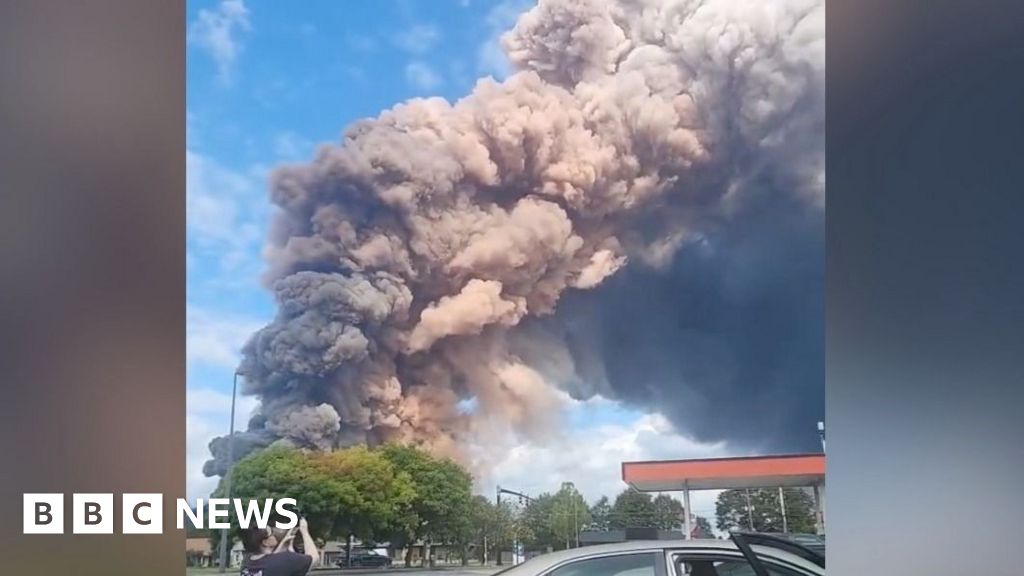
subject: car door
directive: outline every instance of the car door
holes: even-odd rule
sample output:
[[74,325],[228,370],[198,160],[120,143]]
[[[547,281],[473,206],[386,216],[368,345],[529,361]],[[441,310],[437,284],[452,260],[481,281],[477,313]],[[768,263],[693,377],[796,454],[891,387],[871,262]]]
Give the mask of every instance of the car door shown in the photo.
[[732,532],[729,537],[748,561],[756,576],[770,576],[770,572],[766,566],[771,557],[760,554],[753,549],[754,545],[766,547],[780,553],[791,555],[801,562],[813,567],[813,574],[824,574],[826,560],[823,551],[814,550],[801,545],[789,539],[767,534],[750,532]]
[[784,565],[775,559],[757,558],[754,564],[738,550],[702,551],[674,550],[668,554],[670,568],[675,576],[821,576],[824,572],[793,564]]

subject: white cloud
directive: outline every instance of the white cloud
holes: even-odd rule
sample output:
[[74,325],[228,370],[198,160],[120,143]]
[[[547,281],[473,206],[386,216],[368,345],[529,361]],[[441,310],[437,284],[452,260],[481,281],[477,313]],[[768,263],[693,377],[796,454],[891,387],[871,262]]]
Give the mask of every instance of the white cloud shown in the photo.
[[308,156],[314,147],[313,142],[292,132],[285,131],[275,135],[273,142],[273,150],[278,159],[288,161],[293,161],[302,159]]
[[536,4],[535,0],[504,0],[491,8],[486,18],[486,25],[489,32],[488,38],[477,50],[477,65],[479,73],[491,75],[500,80],[508,76],[511,72],[509,63],[501,45],[501,36],[513,27],[520,15]]
[[441,78],[431,67],[424,63],[419,61],[409,63],[406,68],[405,73],[407,81],[419,90],[431,90],[441,85]]
[[[577,427],[551,435],[544,445],[523,444],[508,448],[489,474],[480,478],[477,488],[485,494],[493,494],[496,484],[534,495],[557,490],[563,481],[572,481],[591,504],[603,495],[612,499],[628,486],[621,480],[621,463],[625,461],[722,457],[733,455],[725,443],[702,443],[679,434],[667,419],[659,415],[643,415],[628,423]],[[720,491],[691,491],[691,505],[695,513],[714,519],[714,501]],[[607,399],[596,399],[587,403],[608,403]],[[672,494],[681,500],[682,494]]]
[[266,323],[257,319],[221,314],[189,304],[186,309],[186,361],[189,366],[199,364],[234,369],[240,361],[240,350],[248,338]]
[[195,20],[190,24],[187,37],[188,43],[200,47],[209,53],[217,68],[219,80],[225,84],[231,83],[235,63],[241,50],[239,34],[250,29],[249,11],[242,0],[223,0],[215,9],[201,9]]
[[411,27],[401,33],[394,38],[395,42],[401,49],[414,54],[422,54],[427,52],[437,44],[441,37],[439,31],[433,25],[425,24],[419,24]]
[[[219,478],[206,478],[202,472],[203,465],[210,457],[208,445],[213,438],[227,434],[229,430],[231,397],[227,394],[204,388],[187,390],[186,433],[186,498],[193,502],[197,498],[206,498],[216,486]],[[235,430],[243,429],[258,405],[258,401],[254,397],[238,395],[236,406]]]
[[262,193],[261,179],[251,172],[239,172],[226,168],[213,159],[191,150],[186,150],[186,222],[189,239],[200,254],[191,254],[194,263],[207,258],[216,258],[221,272],[237,278],[242,277],[250,279],[256,276],[261,265],[259,255],[263,237],[263,224],[268,208]]

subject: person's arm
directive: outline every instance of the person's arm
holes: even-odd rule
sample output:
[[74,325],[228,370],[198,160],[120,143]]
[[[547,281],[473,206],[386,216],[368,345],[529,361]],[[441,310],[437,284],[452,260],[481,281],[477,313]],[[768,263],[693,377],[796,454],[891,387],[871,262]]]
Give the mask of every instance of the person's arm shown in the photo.
[[309,533],[306,518],[300,518],[298,527],[303,543],[303,553],[311,558],[311,568],[317,565],[320,557],[312,537]]
[[284,537],[283,537],[275,548],[274,553],[285,551],[293,551],[293,539],[294,541],[296,527],[293,527],[293,529],[289,530]]

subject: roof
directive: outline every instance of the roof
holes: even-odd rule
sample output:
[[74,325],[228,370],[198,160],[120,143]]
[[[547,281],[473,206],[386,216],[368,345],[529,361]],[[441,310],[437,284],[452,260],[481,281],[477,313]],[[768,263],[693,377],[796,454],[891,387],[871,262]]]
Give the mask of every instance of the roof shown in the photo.
[[825,476],[825,454],[791,454],[747,457],[653,461],[622,462],[622,478],[627,484],[640,491],[670,491],[688,489],[723,489],[802,486],[823,485]]
[[208,538],[202,537],[186,538],[186,551],[207,554],[211,553],[211,546]]
[[[522,563],[498,573],[502,576],[534,576],[545,572],[559,564],[567,561],[589,557],[626,552],[660,552],[664,550],[723,551],[738,552],[736,545],[730,540],[696,540],[638,540],[608,544],[593,545],[541,554]],[[813,573],[820,569],[815,568],[810,562],[783,550],[755,545],[753,549],[759,555],[783,559],[787,562],[809,568]]]

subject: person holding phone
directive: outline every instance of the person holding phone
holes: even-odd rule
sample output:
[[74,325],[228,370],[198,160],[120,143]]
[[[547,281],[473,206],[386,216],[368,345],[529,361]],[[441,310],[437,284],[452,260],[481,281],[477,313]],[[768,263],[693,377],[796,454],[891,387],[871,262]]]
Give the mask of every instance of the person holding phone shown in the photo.
[[[279,539],[272,528],[251,527],[241,530],[242,542],[246,553],[242,563],[240,576],[305,576],[319,559],[319,554],[308,531],[308,525],[305,518],[300,518],[296,527]],[[296,528],[301,536],[303,553],[292,551],[292,541],[295,537]]]

